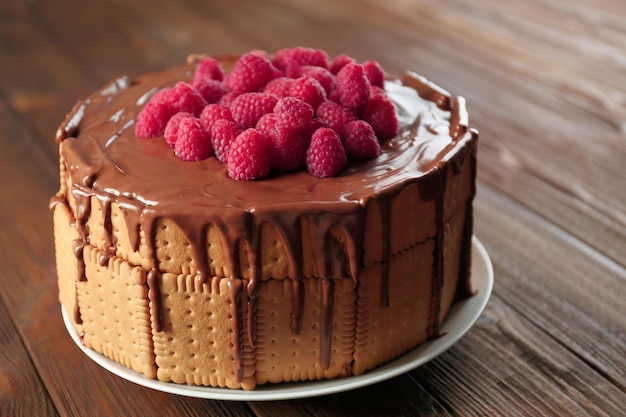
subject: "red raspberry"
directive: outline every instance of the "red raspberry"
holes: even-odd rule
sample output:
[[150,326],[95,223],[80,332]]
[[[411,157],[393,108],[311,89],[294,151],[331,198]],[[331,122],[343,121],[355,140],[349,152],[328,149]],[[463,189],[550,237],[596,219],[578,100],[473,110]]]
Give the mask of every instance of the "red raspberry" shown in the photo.
[[272,112],[277,103],[278,99],[274,95],[263,93],[244,93],[239,96],[231,103],[230,110],[234,121],[239,124],[243,129],[247,128],[254,127],[258,121],[264,114]]
[[186,112],[179,112],[172,116],[167,123],[164,132],[164,137],[166,141],[170,146],[170,147],[174,147],[176,142],[178,138],[178,133],[179,127],[181,120],[190,117],[195,117],[191,114]]
[[175,112],[188,112],[198,117],[207,103],[198,91],[189,84],[184,82],[178,82],[170,91],[167,95]]
[[380,145],[373,129],[368,123],[362,120],[358,120],[347,123],[341,138],[348,156],[355,159],[371,159],[380,155]]
[[175,144],[175,153],[181,160],[188,161],[199,161],[205,159],[214,154],[213,148],[208,134],[204,129],[199,119],[192,117],[181,119],[178,129],[178,138]]
[[336,75],[345,65],[356,62],[354,59],[344,54],[343,54],[334,58],[330,65],[330,69],[331,73]]
[[242,55],[237,61],[232,71],[224,78],[224,83],[228,89],[236,93],[255,92],[262,90],[267,83],[278,75],[269,59],[263,57],[253,52]]
[[317,117],[327,123],[329,127],[339,133],[342,133],[344,127],[349,121],[358,120],[358,118],[352,110],[346,107],[332,101],[327,101],[319,105],[316,111]]
[[263,90],[263,92],[268,94],[272,94],[278,97],[285,97],[289,95],[289,89],[295,81],[294,79],[286,77],[280,77],[272,80],[267,84]]
[[189,84],[194,88],[200,93],[207,103],[215,103],[219,101],[228,91],[222,82],[217,80],[206,78],[194,78]]
[[292,97],[285,97],[278,100],[278,101],[274,108],[274,112],[283,125],[295,131],[302,131],[308,127],[314,115],[314,111],[311,105],[299,99]]
[[376,94],[369,100],[363,113],[363,119],[370,124],[378,137],[378,138],[383,139],[397,136],[399,130],[397,116],[393,104],[387,95],[381,94]]
[[328,66],[328,57],[325,51],[318,49],[299,47],[284,49],[275,52],[273,63],[275,67],[283,71],[286,76],[289,77],[294,78],[298,76],[298,68],[302,66],[317,66],[327,68]]
[[135,129],[135,133],[138,138],[154,138],[162,135],[169,119],[174,113],[175,113],[169,104],[158,101],[149,101],[138,115]]
[[368,60],[363,63],[363,67],[371,86],[375,86],[377,87],[384,88],[384,84],[385,76],[384,71],[377,61],[373,60]]
[[349,63],[342,68],[337,75],[337,91],[339,98],[339,103],[352,109],[358,114],[362,112],[369,98],[370,92],[370,84],[365,73],[363,66],[356,63]]
[[248,53],[252,54],[257,55],[265,59],[270,59],[270,56],[267,51],[259,49],[255,49],[248,52]]
[[271,149],[271,155],[272,167],[281,172],[288,172],[297,170],[305,166],[305,160],[306,154],[310,141],[310,137],[307,131],[297,132],[287,127],[280,123],[276,123],[267,136],[270,138],[272,146]]
[[327,95],[331,93],[336,87],[336,77],[327,69],[322,67],[310,66],[303,66],[298,68],[298,77],[304,76],[316,79],[324,89]]
[[255,129],[251,128],[246,130],[239,135],[232,144],[229,152],[227,167],[229,177],[238,180],[252,180],[264,178],[268,176],[271,168],[270,149],[268,139],[262,134]]
[[255,127],[257,130],[266,136],[271,136],[278,123],[279,123],[278,118],[274,113],[267,113],[260,118]]
[[311,143],[306,153],[306,165],[309,173],[320,178],[323,178],[337,175],[345,166],[347,162],[347,157],[339,136],[334,130],[327,128],[319,128],[313,135],[311,139]]
[[195,71],[194,75],[194,79],[210,79],[219,81],[223,80],[224,73],[219,62],[215,59],[210,57],[205,57],[198,62]]
[[199,117],[206,131],[210,133],[213,125],[217,120],[223,119],[233,121],[232,116],[229,108],[214,103],[206,106]]
[[307,77],[301,77],[292,84],[289,91],[289,96],[297,98],[311,105],[312,109],[316,109],[322,102],[326,101],[326,92],[319,82],[313,78]]
[[242,129],[234,122],[226,119],[222,119],[215,121],[212,127],[210,136],[212,145],[214,149],[215,155],[220,162],[225,163],[227,162],[230,148],[237,136],[242,133]]
[[178,82],[174,87],[161,90],[154,94],[149,100],[137,117],[137,122],[135,128],[135,134],[141,138],[150,138],[163,135],[165,128],[170,117],[179,112],[188,112],[195,116],[199,115],[206,103],[203,97],[193,88],[188,84],[184,82]]
[[370,93],[370,100],[373,96],[378,95],[386,95],[385,91],[383,88],[376,86],[371,86]]
[[307,130],[309,139],[312,136],[316,130],[323,127],[324,128],[331,128],[328,123],[324,120],[316,117],[314,117],[311,122]]
[[235,99],[240,95],[239,93],[231,92],[229,92],[222,96],[218,102],[219,105],[230,108],[230,106],[234,100]]

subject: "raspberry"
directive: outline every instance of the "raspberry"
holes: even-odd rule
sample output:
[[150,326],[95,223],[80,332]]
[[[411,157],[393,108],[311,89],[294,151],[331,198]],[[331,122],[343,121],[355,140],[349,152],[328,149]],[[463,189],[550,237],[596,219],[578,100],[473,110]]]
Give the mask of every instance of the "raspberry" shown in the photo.
[[286,76],[293,78],[297,77],[298,68],[302,66],[317,66],[327,68],[328,64],[328,57],[325,51],[318,49],[299,47],[284,49],[275,52],[273,63],[275,67],[283,71]]
[[265,59],[270,59],[270,57],[267,51],[258,49],[255,49],[248,52],[251,54],[253,54],[261,57]]
[[371,86],[370,93],[370,101],[372,97],[376,95],[386,95],[386,94],[383,88],[376,86]]
[[240,94],[238,93],[233,92],[229,92],[222,96],[218,102],[219,105],[229,108],[232,103]]
[[262,116],[267,113],[272,112],[277,103],[277,99],[274,95],[263,93],[244,93],[239,96],[231,103],[230,110],[234,121],[239,124],[242,128],[247,128],[254,127]]
[[179,112],[188,112],[195,116],[199,115],[206,103],[203,97],[193,88],[188,84],[184,82],[178,82],[174,87],[161,90],[154,94],[138,115],[135,130],[136,135],[141,138],[150,138],[163,135],[165,128],[170,117]]
[[266,137],[255,129],[251,128],[246,130],[239,135],[232,144],[229,152],[227,167],[229,177],[238,180],[252,180],[264,178],[268,176],[271,168],[270,149],[269,143]]
[[279,122],[277,116],[273,113],[267,113],[260,118],[255,127],[261,133],[268,137],[272,135],[274,130]]
[[370,92],[370,84],[365,73],[363,66],[356,63],[349,63],[342,68],[337,75],[337,90],[340,104],[355,110],[357,114],[361,113],[368,101]]
[[207,103],[215,103],[219,101],[228,91],[222,82],[217,80],[206,78],[194,78],[189,84],[194,88],[200,93]]
[[324,120],[316,117],[311,120],[311,122],[307,130],[309,138],[310,137],[311,137],[317,129],[324,127],[325,128],[331,128],[327,122]]
[[170,104],[176,112],[188,112],[198,117],[207,103],[197,90],[193,88],[190,84],[183,82],[178,82],[169,92],[167,96],[170,101]]
[[150,138],[157,137],[162,135],[169,119],[174,113],[174,112],[169,104],[158,101],[148,101],[148,102],[139,114],[137,118],[135,129],[136,136],[140,138]]
[[263,92],[268,94],[272,94],[278,97],[285,97],[289,95],[289,90],[291,86],[295,81],[294,79],[286,77],[280,77],[272,80],[267,84],[263,90]]
[[178,158],[185,161],[197,161],[205,159],[214,154],[213,148],[208,134],[204,129],[199,119],[192,117],[187,117],[180,121],[177,134],[178,138],[175,144],[175,153]]
[[280,123],[277,123],[267,136],[271,139],[271,157],[272,167],[279,171],[286,172],[294,171],[305,166],[305,159],[308,146],[310,141],[310,137],[307,132],[297,132],[287,127]]
[[313,135],[311,139],[311,143],[306,153],[306,164],[308,172],[316,177],[323,178],[337,175],[345,166],[347,162],[347,157],[339,136],[334,130],[327,128],[319,128]]
[[234,122],[226,119],[222,119],[215,121],[212,127],[210,136],[212,145],[214,149],[215,155],[220,162],[225,163],[227,162],[230,148],[237,136],[242,133],[242,129]]
[[206,106],[199,117],[206,131],[210,133],[213,125],[217,120],[223,119],[233,121],[232,116],[229,108],[214,103]]
[[198,80],[201,79],[209,79],[213,80],[222,81],[223,79],[224,73],[219,62],[215,58],[207,57],[200,60],[197,64],[194,75],[194,79]]
[[252,92],[260,91],[269,81],[279,75],[269,60],[253,52],[242,55],[237,61],[231,73],[227,74],[224,80],[225,86],[230,90],[237,93]]
[[170,146],[170,147],[174,147],[176,142],[178,138],[178,132],[180,123],[182,119],[190,117],[195,117],[191,114],[186,112],[179,112],[172,116],[167,123],[164,132],[164,137],[166,141]]
[[344,54],[343,54],[334,58],[330,65],[330,69],[331,73],[336,75],[345,65],[356,62],[354,59]]
[[341,138],[348,156],[357,159],[369,159],[374,158],[380,155],[380,145],[373,129],[368,123],[362,120],[357,120],[346,124]]
[[324,89],[327,95],[331,93],[336,87],[336,77],[327,69],[322,67],[310,66],[303,66],[298,68],[297,74],[299,78],[300,77],[304,76],[316,79]]
[[308,77],[300,77],[291,86],[289,90],[289,96],[297,98],[311,105],[312,109],[316,109],[322,102],[326,101],[326,93],[324,89],[316,79]]
[[384,71],[377,61],[373,60],[368,60],[363,63],[363,67],[365,71],[367,77],[370,83],[370,85],[382,88],[384,88],[384,84],[385,76]]
[[278,101],[274,108],[274,112],[283,125],[295,131],[302,131],[308,127],[314,115],[314,111],[311,105],[299,99],[292,97],[285,97],[278,100]]
[[398,135],[398,121],[394,106],[389,97],[383,94],[376,94],[369,100],[363,113],[363,119],[371,125],[378,138],[383,139],[389,138]]
[[339,133],[342,133],[343,128],[349,121],[358,120],[358,118],[354,112],[350,109],[332,101],[327,101],[319,105],[316,111],[317,117],[327,123],[329,127]]

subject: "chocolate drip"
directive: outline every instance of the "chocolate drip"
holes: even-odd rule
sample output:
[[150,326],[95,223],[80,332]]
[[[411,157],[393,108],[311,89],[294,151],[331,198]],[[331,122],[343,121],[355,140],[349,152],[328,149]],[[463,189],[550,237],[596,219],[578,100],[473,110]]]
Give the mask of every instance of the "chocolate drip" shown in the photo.
[[136,252],[139,250],[140,242],[140,238],[141,222],[140,218],[141,214],[141,209],[137,205],[119,202],[119,208],[121,212],[127,228],[129,240],[132,250]]
[[104,248],[99,257],[99,263],[101,266],[105,266],[110,258],[115,255],[115,239],[112,228],[111,204],[112,200],[108,195],[99,195],[98,198],[101,206],[103,229],[104,227],[104,236],[105,240],[104,244]]
[[434,200],[435,204],[435,220],[437,233],[435,237],[435,246],[433,254],[433,273],[431,289],[430,315],[428,329],[428,337],[431,338],[438,336],[439,332],[440,322],[439,318],[441,309],[441,299],[444,277],[444,251],[445,245],[444,238],[445,234],[444,213],[444,203],[445,193],[441,190],[445,190],[448,171],[447,167],[437,169],[432,181],[432,189],[425,192],[431,193],[429,200]]
[[290,329],[293,334],[299,334],[301,330],[304,306],[304,287],[301,278],[292,280],[292,305],[291,322]]
[[261,261],[258,252],[260,235],[255,227],[249,241],[246,241],[247,247],[246,246],[247,253],[249,280],[246,289],[248,297],[247,322],[248,339],[250,347],[256,348],[256,319],[257,303],[261,281]]
[[331,279],[322,279],[322,297],[320,313],[320,360],[322,369],[327,370],[330,366],[331,349],[333,316],[334,308],[334,281]]
[[163,330],[164,318],[161,297],[160,286],[161,274],[156,268],[152,268],[148,273],[146,279],[148,286],[148,298],[151,304],[151,310],[153,327],[155,332],[160,332]]
[[250,347],[255,348],[256,346],[256,328],[257,330],[256,321],[257,303],[260,286],[258,280],[252,281],[252,280],[248,282],[247,289],[248,295],[247,318],[247,326],[249,345]]
[[156,224],[154,212],[146,210],[140,218],[142,228],[147,234],[147,240],[148,254],[151,264],[151,268],[147,275],[148,297],[151,303],[151,320],[153,324],[155,333],[163,330],[164,322],[164,315],[161,298],[160,283],[162,276],[158,268],[158,261],[156,251]]
[[[87,243],[81,238],[72,241],[73,251],[77,261],[77,267],[76,278],[75,282],[83,282],[87,281],[86,274],[86,267],[84,259],[84,249]],[[73,314],[75,323],[82,324],[82,319],[80,314],[80,310],[78,300],[78,294],[75,289],[75,302]]]
[[227,282],[230,294],[230,310],[231,338],[233,357],[233,368],[237,382],[241,382],[243,378],[242,351],[242,343],[241,312],[241,298],[242,280],[234,278],[229,278]]
[[[473,225],[473,201],[476,195],[477,155],[477,151],[476,140],[472,144],[469,158],[472,158],[471,167],[471,185],[472,183],[471,193],[466,206],[465,220],[463,232],[463,239],[459,269],[459,275],[455,297],[457,301],[468,297],[473,294],[471,286],[471,275],[470,277],[471,268]],[[477,140],[479,135],[476,131],[470,130],[473,137]]]
[[74,254],[77,260],[77,269],[76,282],[83,282],[87,281],[85,272],[84,249],[87,244],[84,240],[79,238],[73,241],[73,248]]
[[381,280],[381,304],[384,308],[389,306],[389,274],[391,258],[391,196],[386,196],[388,197],[378,199],[378,204],[381,215],[382,231],[382,247]]
[[197,278],[201,284],[206,283],[209,273],[208,257],[206,247],[206,233],[207,229],[206,226],[202,227],[195,227],[196,225],[190,222],[189,218],[185,217],[170,217],[170,219],[174,221],[183,232],[190,245],[191,253],[196,268]]

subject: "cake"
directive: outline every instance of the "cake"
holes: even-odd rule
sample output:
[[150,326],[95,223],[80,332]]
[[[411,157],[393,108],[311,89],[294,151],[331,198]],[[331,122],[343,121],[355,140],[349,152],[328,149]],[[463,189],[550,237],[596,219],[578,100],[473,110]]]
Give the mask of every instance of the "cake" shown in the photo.
[[[333,75],[325,80],[336,81],[342,68],[355,61],[345,56],[314,63],[301,56],[325,56],[320,50],[294,48],[269,55],[257,50],[239,57],[192,55],[184,65],[130,79],[122,76],[76,104],[56,131],[60,157],[60,189],[52,199],[59,299],[83,345],[149,378],[172,383],[251,390],[262,384],[327,379],[363,374],[440,335],[440,326],[455,301],[471,295],[469,274],[472,228],[472,203],[475,192],[477,131],[469,127],[465,102],[411,71],[398,78],[370,70],[378,64],[354,64],[367,76],[370,92],[354,104],[347,103],[361,93],[348,90],[348,99],[312,75],[325,90],[321,102],[339,103],[364,120],[365,106],[376,97],[393,103],[393,113],[377,117],[382,129],[391,126],[391,137],[378,137],[366,157],[348,157],[320,174],[326,160],[299,156],[297,166],[280,169],[261,164],[262,176],[241,177],[227,160],[254,161],[247,148],[223,150],[217,142],[208,150],[200,145],[179,148],[172,140],[172,111],[161,121],[158,109],[149,114],[150,100],[181,85],[200,93],[197,74],[218,69],[219,75],[205,75],[221,91],[217,102],[228,108],[243,91],[266,91],[269,83],[249,86],[259,72],[237,69],[242,56],[257,56],[272,64],[272,79],[302,79],[304,70]],[[321,119],[318,101],[309,122],[308,147],[313,147],[313,135],[333,137],[333,118]],[[173,127],[186,131],[185,140],[202,134],[193,123]],[[199,112],[209,105],[211,89],[190,116],[199,120]],[[238,118],[245,118],[263,105],[241,106]],[[278,98],[287,94],[280,86],[271,91]],[[263,131],[239,126],[249,136]],[[345,130],[335,133],[348,148]],[[288,158],[298,152],[278,148]],[[377,115],[368,119],[376,126]]]

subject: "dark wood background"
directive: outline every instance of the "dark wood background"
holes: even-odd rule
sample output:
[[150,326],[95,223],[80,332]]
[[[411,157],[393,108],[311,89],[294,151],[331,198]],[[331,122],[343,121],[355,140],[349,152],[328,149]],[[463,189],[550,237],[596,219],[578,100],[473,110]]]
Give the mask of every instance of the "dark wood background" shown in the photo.
[[[232,1],[220,0],[144,1],[0,0],[0,379],[0,414],[12,416],[77,415],[305,416],[524,415],[626,415],[626,3],[622,0],[456,0]],[[51,214],[46,205],[58,186],[58,155],[54,140],[56,127],[75,102],[120,74],[132,76],[182,63],[189,52],[242,53],[254,48],[270,50],[299,45],[323,48],[332,56],[344,52],[360,60],[376,59],[391,73],[412,69],[468,100],[471,124],[480,130],[478,193],[475,205],[475,232],[492,256],[496,277],[494,295],[475,327],[453,348],[430,363],[395,379],[362,389],[319,398],[271,402],[224,402],[181,397],[145,389],[112,375],[83,355],[70,339],[62,323],[55,280]]]

